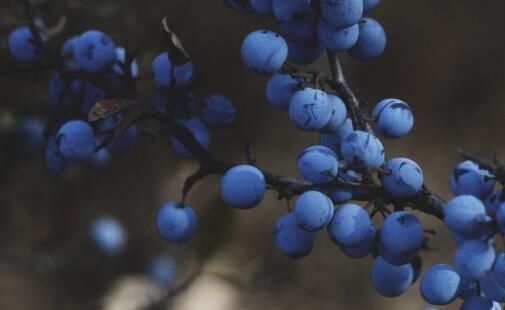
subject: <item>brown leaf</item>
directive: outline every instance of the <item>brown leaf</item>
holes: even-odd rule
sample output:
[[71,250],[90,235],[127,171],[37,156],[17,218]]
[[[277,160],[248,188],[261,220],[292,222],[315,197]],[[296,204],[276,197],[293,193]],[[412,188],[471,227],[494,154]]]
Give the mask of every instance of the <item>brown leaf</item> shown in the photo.
[[105,99],[97,102],[91,109],[88,115],[88,120],[91,122],[97,121],[97,120],[106,118],[122,110],[126,107],[131,105],[132,103],[131,101],[123,98],[113,98],[109,99]]
[[177,35],[173,32],[172,32],[168,26],[168,18],[165,16],[162,20],[162,29],[167,38],[168,44],[167,51],[170,56],[170,60],[177,66],[182,65],[190,61],[189,55],[185,49]]

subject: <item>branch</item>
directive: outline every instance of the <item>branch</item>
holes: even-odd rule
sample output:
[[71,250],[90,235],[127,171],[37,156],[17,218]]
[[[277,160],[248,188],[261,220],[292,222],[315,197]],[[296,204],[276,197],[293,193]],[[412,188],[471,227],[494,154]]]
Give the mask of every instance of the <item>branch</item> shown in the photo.
[[[359,101],[350,88],[346,81],[342,66],[338,54],[327,50],[328,60],[330,64],[331,75],[331,79],[327,82],[331,88],[335,90],[340,96],[346,105],[347,109],[350,113],[354,128],[366,131],[373,135],[373,131],[370,125],[366,120],[366,111],[361,106]],[[363,175],[365,183],[376,184],[370,171],[364,171]]]
[[[326,184],[313,184],[306,181],[270,172],[258,167],[263,174],[268,188],[278,192],[278,199],[289,199],[310,190],[350,187],[354,190],[353,200],[362,201],[382,200],[386,203],[404,207],[409,206],[421,212],[432,215],[443,220],[443,208],[445,204],[445,200],[425,186],[415,195],[407,199],[401,199],[388,195],[382,187],[376,184],[370,171],[362,172],[365,183],[348,182],[337,178]],[[216,159],[213,154],[198,143],[191,132],[184,126],[161,114],[154,118],[168,124],[173,136],[187,148],[201,165],[200,173],[195,174],[193,178],[201,177],[201,171],[205,171],[205,175],[212,174],[223,175],[230,169],[238,164],[230,163]],[[361,127],[371,132],[371,128],[364,120],[364,112],[359,107],[359,102],[346,82],[338,59],[335,55],[332,65],[332,75],[331,82],[346,104],[351,107],[350,111],[356,112],[357,122],[365,127]],[[188,187],[185,186],[183,193],[187,193]],[[195,184],[192,179],[190,185]]]
[[334,89],[346,104],[348,110],[351,116],[351,119],[355,128],[366,131],[370,133],[374,133],[370,125],[366,120],[367,118],[364,116],[365,112],[356,96],[354,94],[346,81],[338,54],[328,51],[327,54],[330,66],[331,74],[331,79],[327,81],[330,87]]
[[[259,168],[263,174],[267,185],[271,188],[279,193],[278,199],[288,199],[294,196],[299,195],[309,190],[321,188],[326,189],[346,187],[352,187],[355,192],[352,200],[361,201],[370,201],[376,199],[382,199],[384,202],[396,205],[410,206],[421,212],[429,214],[443,220],[443,208],[446,202],[439,195],[431,191],[425,186],[414,196],[408,199],[401,199],[390,196],[379,186],[367,184],[360,184],[358,187],[354,182],[350,182],[335,180],[325,184],[314,184],[298,179],[274,173]],[[172,125],[172,133],[176,139],[180,141],[193,155],[199,162],[201,166],[200,170],[204,170],[211,174],[223,175],[230,169],[237,165],[236,163],[229,163],[215,159],[213,155],[199,144],[187,128],[179,124]]]

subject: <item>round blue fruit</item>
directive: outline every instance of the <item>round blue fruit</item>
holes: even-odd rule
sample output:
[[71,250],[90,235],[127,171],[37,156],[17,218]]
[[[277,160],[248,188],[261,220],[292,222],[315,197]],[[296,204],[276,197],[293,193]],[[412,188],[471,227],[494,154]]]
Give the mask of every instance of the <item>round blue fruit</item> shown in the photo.
[[317,34],[319,39],[324,46],[329,50],[336,53],[345,51],[349,49],[355,45],[358,39],[359,33],[359,28],[357,23],[346,27],[342,28],[332,25],[322,18],[319,18],[317,25]]
[[385,32],[383,28],[378,22],[371,18],[364,18],[359,21],[359,36],[357,41],[353,48],[349,50],[349,54],[353,57],[359,60],[368,60],[376,57],[382,54],[386,46],[386,36]]
[[220,95],[213,95],[205,98],[201,112],[201,118],[207,125],[217,127],[230,125],[234,123],[236,118],[236,109],[232,102],[227,97]]
[[[192,134],[194,138],[203,148],[208,149],[211,139],[210,132],[206,125],[197,117],[192,118],[183,120],[182,119],[181,124],[189,130]],[[178,139],[171,135],[171,143],[174,150],[176,154],[184,158],[188,159],[193,158],[193,156],[188,148],[184,145]]]
[[156,220],[157,228],[159,233],[163,239],[176,243],[181,243],[188,240],[194,233],[197,227],[197,218],[193,208],[187,205],[182,205],[172,201],[164,204],[158,212]]
[[411,130],[414,124],[414,118],[410,108],[406,103],[398,99],[384,99],[377,104],[373,110],[372,114],[376,121],[375,128],[379,134],[387,138],[401,138],[408,134]]
[[317,38],[308,42],[300,43],[295,43],[290,40],[286,40],[288,48],[288,59],[294,63],[301,65],[307,65],[312,63],[319,59],[325,50],[324,46],[322,44]]
[[310,4],[310,0],[273,0],[273,10],[275,18],[279,21],[284,22],[288,22],[300,17],[304,15]]
[[264,175],[260,170],[253,166],[249,165],[239,165],[228,170],[221,180],[220,188],[221,196],[226,203],[235,208],[242,209],[249,209],[258,205],[264,197],[266,186]]
[[321,0],[321,10],[322,16],[327,22],[331,24],[337,28],[343,28],[357,23],[361,19],[363,12],[363,0]]
[[371,271],[371,280],[374,287],[377,291],[380,294],[387,297],[394,297],[402,295],[411,285],[413,278],[413,269],[411,264],[407,264],[399,266],[392,265],[386,261],[379,255],[374,261]]
[[424,236],[423,228],[421,222],[413,214],[403,211],[398,211],[392,213],[385,218],[380,234],[381,241],[387,251],[393,255],[413,255],[421,248]]
[[80,120],[73,120],[64,124],[59,130],[56,136],[56,141],[60,152],[66,159],[73,160],[81,160],[89,158],[94,152],[96,142],[93,130],[89,124]]
[[110,217],[101,217],[94,221],[90,229],[91,238],[95,246],[101,251],[106,254],[112,255],[117,253],[123,249],[126,243],[126,232],[120,222],[114,218]]
[[351,247],[339,246],[339,247],[344,254],[350,257],[355,259],[363,257],[369,254],[374,250],[376,241],[377,231],[376,227],[374,225],[370,225],[370,230],[366,238],[361,242],[356,245]]
[[450,187],[454,195],[472,195],[480,199],[484,199],[490,195],[494,188],[496,182],[492,179],[492,175],[486,170],[478,168],[480,167],[475,162],[468,160],[458,164],[455,168],[450,179]]
[[320,131],[326,134],[338,134],[341,130],[341,128],[345,123],[347,119],[347,109],[343,101],[337,96],[332,94],[328,94],[328,101],[332,108],[331,117],[329,123]]
[[332,218],[333,212],[333,204],[327,196],[317,191],[309,191],[302,194],[296,201],[293,213],[295,214],[296,221],[304,230],[311,231],[316,231],[321,229],[329,223]]
[[365,241],[369,236],[372,223],[370,218],[366,211],[361,206],[354,204],[344,204],[336,209],[332,219],[327,228],[328,229],[328,233],[332,241],[339,246],[348,247],[356,247]]
[[186,87],[190,85],[193,79],[193,67],[192,62],[188,62],[182,65],[172,68],[173,65],[167,52],[165,52],[158,55],[153,61],[151,66],[153,75],[153,81],[156,86],[160,88],[169,88],[171,87],[182,88]]
[[281,23],[281,30],[285,38],[294,42],[298,42],[302,44],[309,41],[314,39],[316,34],[316,27],[317,15],[314,9],[309,7],[309,9],[300,17],[292,21],[288,22]]
[[394,158],[387,161],[383,168],[389,170],[389,174],[381,173],[380,178],[385,191],[392,195],[392,196],[401,198],[415,195],[421,188],[424,182],[422,170],[415,162],[407,158]]
[[369,168],[376,168],[381,166],[384,162],[384,157],[385,155],[383,146],[379,139],[371,134],[360,130],[356,130],[346,136],[341,145],[341,153],[344,159],[350,163],[362,165]]
[[458,273],[465,279],[476,281],[481,280],[487,273],[491,271],[495,257],[495,251],[492,246],[485,242],[480,240],[468,240],[458,247],[455,256],[455,267]]
[[258,13],[265,15],[272,15],[273,13],[273,0],[251,0],[251,5],[254,10]]
[[244,40],[241,49],[242,60],[247,67],[259,73],[271,75],[278,72],[285,61],[286,61],[288,53],[288,47],[286,41],[278,34],[268,30],[258,30],[249,34]]
[[277,73],[271,77],[266,87],[266,96],[270,104],[274,107],[280,110],[288,110],[290,101],[293,96],[299,89],[299,82],[289,74],[285,74]]
[[485,208],[481,201],[473,196],[469,195],[461,195],[450,200],[444,207],[444,222],[452,232],[459,234],[465,237],[472,237],[479,233],[482,229],[482,228],[486,223],[482,221],[485,216]]
[[292,121],[297,128],[307,131],[313,131],[320,130],[326,126],[331,119],[332,105],[329,103],[327,94],[323,91],[311,88],[306,88],[296,92],[291,99],[289,106],[289,114]]
[[429,303],[435,305],[446,305],[453,302],[458,297],[461,280],[460,276],[451,266],[444,264],[436,264],[424,273],[420,283],[420,291],[424,300]]
[[274,241],[277,247],[283,255],[296,259],[305,257],[310,253],[314,245],[315,233],[306,231],[301,228],[296,220],[294,213],[288,213],[280,218],[276,223],[274,228],[273,235]]
[[341,126],[332,134],[321,134],[319,139],[319,143],[333,150],[336,154],[341,154],[341,143],[348,135],[354,131],[351,119],[347,118],[342,126]]
[[307,181],[318,184],[330,182],[334,176],[337,176],[338,170],[338,166],[337,155],[330,149],[324,146],[317,145],[306,148],[298,157],[298,169],[302,175]]
[[89,30],[80,35],[74,44],[74,57],[79,67],[86,71],[94,73],[104,70],[108,66],[113,65],[116,60],[116,46],[110,37],[102,32],[95,30]]
[[396,266],[400,266],[409,263],[411,263],[415,257],[416,253],[415,252],[407,253],[398,253],[394,254],[389,251],[384,245],[384,244],[381,237],[380,239],[380,234],[379,232],[379,237],[377,238],[376,245],[377,250],[380,256],[389,263]]
[[[12,56],[19,61],[25,62],[29,62],[34,61],[38,59],[40,55],[40,47],[36,46],[35,39],[29,27],[24,26],[16,29],[9,34],[8,45],[9,51]],[[45,40],[45,36],[41,35],[41,39]]]

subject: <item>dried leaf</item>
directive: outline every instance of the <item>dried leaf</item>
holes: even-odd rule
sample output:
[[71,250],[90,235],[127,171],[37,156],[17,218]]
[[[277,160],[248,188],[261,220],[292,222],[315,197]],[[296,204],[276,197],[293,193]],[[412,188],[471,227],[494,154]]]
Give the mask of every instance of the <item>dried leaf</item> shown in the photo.
[[97,102],[91,109],[88,115],[88,119],[91,123],[100,119],[104,119],[116,113],[133,104],[132,101],[122,98],[114,98],[110,99],[105,99]]
[[150,106],[152,102],[152,98],[155,93],[147,93],[139,96],[139,97],[130,100],[121,98],[115,98],[103,100],[96,103],[91,110],[88,116],[88,120],[92,122],[100,119],[104,119],[118,112],[122,112],[122,118],[113,130],[113,136],[116,137],[130,125],[138,119]]
[[185,49],[177,35],[173,32],[172,32],[168,26],[168,18],[164,17],[162,20],[162,29],[167,38],[168,48],[167,46],[168,53],[170,56],[170,60],[177,66],[182,65],[190,61],[189,55]]

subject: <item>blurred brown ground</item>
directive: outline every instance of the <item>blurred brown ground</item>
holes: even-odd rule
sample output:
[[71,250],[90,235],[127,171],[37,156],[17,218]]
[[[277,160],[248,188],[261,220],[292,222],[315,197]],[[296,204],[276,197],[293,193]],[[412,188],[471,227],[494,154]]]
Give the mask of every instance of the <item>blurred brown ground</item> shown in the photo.
[[[176,298],[173,309],[220,309],[226,303],[233,309],[417,309],[425,304],[419,296],[417,284],[400,298],[386,299],[373,292],[368,276],[371,259],[352,260],[344,257],[323,232],[318,235],[316,247],[308,258],[294,262],[281,256],[272,248],[271,231],[274,222],[286,209],[271,192],[259,207],[250,211],[233,211],[221,202],[218,195],[219,178],[210,177],[195,187],[189,199],[199,215],[200,226],[196,236],[189,244],[177,247],[169,246],[158,239],[154,226],[154,215],[162,202],[178,198],[183,179],[198,165],[175,157],[164,139],[154,143],[142,138],[133,151],[115,159],[109,168],[98,170],[73,170],[61,177],[51,176],[46,171],[41,157],[17,162],[0,181],[0,247],[17,257],[0,261],[0,309],[99,309],[112,286],[123,276],[141,272],[150,256],[164,249],[179,253],[183,265],[194,251],[204,258],[206,271],[189,291]],[[388,36],[386,53],[376,60],[362,64],[344,56],[345,70],[351,85],[360,98],[373,104],[382,98],[395,97],[404,99],[413,108],[416,124],[412,133],[400,141],[385,141],[387,157],[407,156],[421,164],[428,185],[448,199],[448,176],[458,157],[454,149],[459,147],[489,158],[496,152],[505,161],[503,140],[505,111],[505,2],[500,0],[479,1],[431,0],[385,1],[370,14],[384,25]],[[245,34],[259,28],[279,29],[270,18],[244,15],[224,8],[219,0],[176,0],[166,1],[103,0],[55,1],[44,3],[51,16],[68,15],[68,27],[57,41],[90,28],[106,31],[121,45],[127,38],[130,46],[139,47],[143,89],[149,89],[150,61],[162,49],[157,25],[163,15],[167,15],[174,30],[179,34],[192,56],[196,70],[203,82],[196,92],[198,99],[215,92],[229,96],[238,107],[240,130],[253,141],[259,165],[266,169],[298,177],[295,158],[304,147],[317,142],[317,137],[294,129],[285,113],[273,110],[266,102],[264,90],[267,79],[248,70],[241,63],[239,49]],[[117,259],[106,259],[93,253],[85,241],[87,226],[94,217],[103,214],[115,215],[127,226],[130,243],[126,255]],[[37,75],[0,80],[1,108],[29,107],[46,101],[47,76]],[[439,231],[431,245],[441,250],[424,253],[425,266],[437,262],[452,262],[453,244],[443,225],[437,220],[421,215],[425,227]],[[230,132],[221,131],[213,135],[212,151],[225,159],[243,161],[243,142]],[[0,5],[0,46],[4,48],[8,32],[19,23],[15,18],[21,16],[15,1],[9,0]],[[248,283],[234,286],[217,274],[224,273]],[[308,69],[326,70],[326,59],[322,59]],[[40,242],[57,229],[61,230],[49,244]],[[457,309],[455,305],[437,309]],[[54,261],[58,268],[49,268]],[[223,296],[223,305],[216,300]]]

